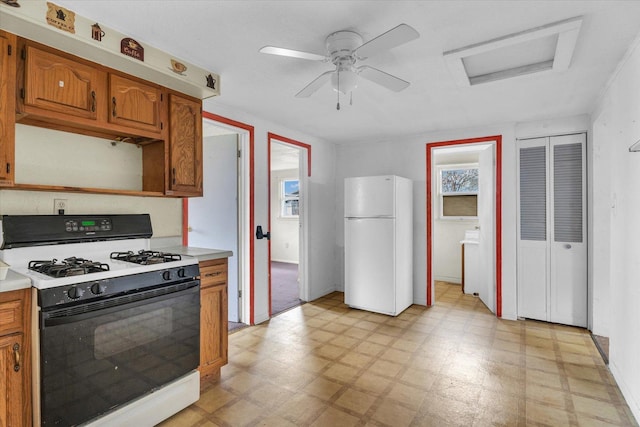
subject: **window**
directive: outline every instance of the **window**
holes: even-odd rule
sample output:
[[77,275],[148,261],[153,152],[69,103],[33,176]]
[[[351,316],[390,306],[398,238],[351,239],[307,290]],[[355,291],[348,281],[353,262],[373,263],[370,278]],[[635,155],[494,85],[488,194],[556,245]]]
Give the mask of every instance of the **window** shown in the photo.
[[439,188],[441,205],[441,218],[470,218],[477,217],[478,172],[477,165],[458,165],[443,167],[440,170],[440,184]]
[[283,180],[281,187],[281,217],[286,218],[297,218],[299,215],[299,180]]

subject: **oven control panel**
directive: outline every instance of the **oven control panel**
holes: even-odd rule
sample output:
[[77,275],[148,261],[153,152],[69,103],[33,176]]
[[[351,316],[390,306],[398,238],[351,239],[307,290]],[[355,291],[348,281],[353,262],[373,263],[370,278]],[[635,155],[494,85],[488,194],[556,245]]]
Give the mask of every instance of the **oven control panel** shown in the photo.
[[107,218],[103,218],[97,219],[93,218],[91,219],[69,219],[65,221],[65,230],[72,233],[77,232],[83,233],[87,232],[104,231],[112,231],[112,223],[111,219]]

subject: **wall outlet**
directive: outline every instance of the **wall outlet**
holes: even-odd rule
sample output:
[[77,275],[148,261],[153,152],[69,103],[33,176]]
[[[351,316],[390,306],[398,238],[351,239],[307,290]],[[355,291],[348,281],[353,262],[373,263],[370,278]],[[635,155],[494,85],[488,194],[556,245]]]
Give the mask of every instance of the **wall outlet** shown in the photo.
[[66,209],[67,209],[67,199],[54,199],[54,214],[64,214]]

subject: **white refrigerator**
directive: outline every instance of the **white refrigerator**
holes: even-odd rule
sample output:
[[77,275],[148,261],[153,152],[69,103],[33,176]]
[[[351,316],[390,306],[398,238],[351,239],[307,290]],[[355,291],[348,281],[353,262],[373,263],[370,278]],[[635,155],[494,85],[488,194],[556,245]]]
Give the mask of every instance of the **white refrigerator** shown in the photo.
[[381,176],[345,178],[345,303],[351,307],[394,316],[398,315],[413,303],[413,230],[412,181],[400,176]]

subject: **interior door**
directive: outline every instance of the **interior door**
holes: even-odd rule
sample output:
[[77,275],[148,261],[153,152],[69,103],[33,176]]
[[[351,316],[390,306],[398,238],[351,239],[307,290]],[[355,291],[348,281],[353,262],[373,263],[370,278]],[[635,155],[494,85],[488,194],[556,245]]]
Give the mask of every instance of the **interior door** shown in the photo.
[[548,149],[547,138],[537,138],[518,141],[518,176],[517,199],[518,209],[517,232],[518,236],[517,251],[517,264],[518,316],[541,320],[548,320],[547,299],[549,280],[548,260],[549,256],[547,232],[548,228],[548,218],[547,195],[548,191],[547,170]]
[[496,296],[495,295],[496,288],[495,283],[495,236],[494,230],[495,218],[495,200],[494,145],[492,144],[480,153],[479,158],[478,197],[477,203],[478,209],[478,216],[480,228],[479,237],[479,256],[480,260],[479,265],[479,297],[491,312],[495,313]]
[[239,322],[239,307],[240,301],[238,281],[238,176],[238,138],[236,134],[205,137],[203,141],[203,197],[189,199],[189,246],[231,250],[234,255],[228,259],[228,320],[232,322]]
[[551,137],[550,142],[550,181],[551,198],[554,206],[550,211],[551,216],[550,263],[551,286],[550,303],[550,321],[584,327],[587,327],[587,273],[586,214],[585,203],[586,195],[585,150],[586,134],[576,134]]

